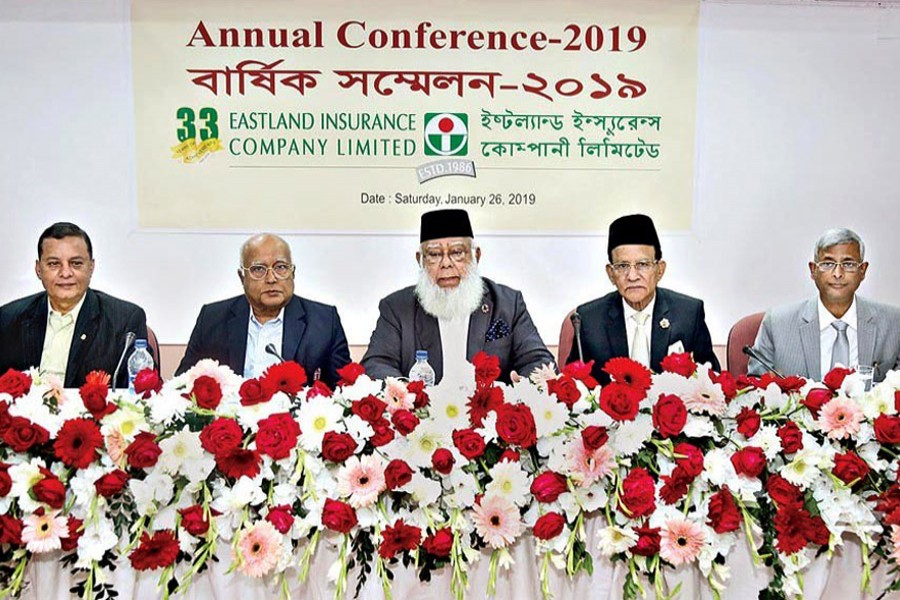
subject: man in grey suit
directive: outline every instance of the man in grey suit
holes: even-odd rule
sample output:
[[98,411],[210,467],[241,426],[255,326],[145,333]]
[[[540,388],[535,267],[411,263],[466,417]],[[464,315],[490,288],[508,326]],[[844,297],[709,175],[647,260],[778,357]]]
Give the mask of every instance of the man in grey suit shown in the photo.
[[416,350],[426,350],[438,383],[445,375],[455,376],[464,372],[464,365],[480,351],[499,357],[502,381],[509,382],[515,373],[526,377],[540,365],[553,364],[553,358],[543,342],[527,310],[521,292],[481,277],[477,271],[482,251],[475,245],[473,232],[466,210],[444,209],[422,214],[419,251],[415,255],[420,267],[418,283],[387,296],[379,304],[380,315],[362,363],[371,378],[406,377],[414,363]]
[[848,229],[839,228],[826,231],[817,241],[808,271],[819,292],[818,296],[798,303],[773,309],[766,313],[753,347],[765,363],[751,358],[747,371],[752,375],[758,375],[772,368],[784,375],[798,375],[818,381],[834,366],[874,366],[874,381],[881,381],[889,370],[897,368],[900,351],[900,309],[875,302],[856,295],[856,291],[864,279],[869,265],[865,260],[865,245],[856,233]]

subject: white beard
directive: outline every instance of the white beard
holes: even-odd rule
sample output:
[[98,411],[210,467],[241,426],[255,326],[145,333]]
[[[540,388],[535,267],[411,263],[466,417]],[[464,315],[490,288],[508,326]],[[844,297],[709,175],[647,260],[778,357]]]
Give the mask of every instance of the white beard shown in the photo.
[[478,271],[477,264],[473,261],[466,275],[455,288],[443,288],[433,282],[424,267],[420,268],[418,280],[415,290],[416,296],[426,313],[440,319],[454,319],[468,317],[481,306],[484,293],[483,281]]

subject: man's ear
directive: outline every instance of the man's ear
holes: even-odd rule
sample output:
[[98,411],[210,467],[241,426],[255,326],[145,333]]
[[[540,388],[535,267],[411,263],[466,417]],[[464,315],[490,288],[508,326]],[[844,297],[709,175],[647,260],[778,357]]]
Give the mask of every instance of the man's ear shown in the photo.
[[475,248],[475,255],[476,263],[480,262],[481,254],[481,250],[480,246]]

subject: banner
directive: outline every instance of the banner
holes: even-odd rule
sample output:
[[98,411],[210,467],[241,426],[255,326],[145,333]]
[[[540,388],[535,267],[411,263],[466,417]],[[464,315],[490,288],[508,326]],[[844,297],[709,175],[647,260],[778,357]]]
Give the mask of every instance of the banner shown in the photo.
[[253,4],[211,1],[146,0],[132,3],[133,71],[137,145],[137,181],[140,225],[145,228],[327,232],[412,232],[426,209],[459,207],[470,210],[480,231],[504,232],[601,233],[615,217],[635,210],[651,214],[662,231],[687,230],[691,224],[699,0],[448,3],[428,6],[400,1],[319,3],[277,0]]

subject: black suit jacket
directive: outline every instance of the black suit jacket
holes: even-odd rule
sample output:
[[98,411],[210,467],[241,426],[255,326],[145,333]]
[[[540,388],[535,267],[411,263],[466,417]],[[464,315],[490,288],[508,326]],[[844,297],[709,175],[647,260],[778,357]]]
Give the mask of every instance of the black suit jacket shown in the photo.
[[[712,347],[711,337],[705,321],[705,315],[702,301],[667,289],[657,288],[653,316],[649,323],[651,327],[651,359],[650,369],[655,372],[661,372],[660,363],[667,354],[670,345],[681,341],[685,352],[692,353],[695,361],[699,363],[710,362],[714,371],[721,369]],[[608,383],[611,377],[601,370],[606,362],[612,357],[629,357],[629,351],[621,295],[615,291],[607,295],[580,306],[576,309],[581,317],[581,335],[585,361],[595,360],[591,375],[602,384]],[[574,344],[567,363],[578,359],[577,344]],[[665,319],[669,326],[664,329],[660,324]]]
[[[305,299],[295,295],[285,308],[282,343],[280,354],[286,360],[293,360],[303,366],[311,381],[317,369],[325,383],[333,388],[340,378],[336,371],[350,362],[349,348],[336,307]],[[206,305],[201,310],[187,346],[185,355],[176,371],[176,375],[186,371],[202,359],[210,358],[228,366],[236,373],[242,376],[244,368],[250,311],[250,305],[244,295]]]
[[[144,310],[135,304],[121,300],[99,291],[88,289],[76,323],[68,358],[64,386],[69,387],[80,387],[91,370],[102,370],[113,375],[123,349],[127,332],[134,332],[138,339],[147,339],[146,317]],[[48,299],[46,291],[11,302],[0,308],[0,374],[11,368],[21,370],[40,364],[48,318]],[[128,386],[127,367],[123,364],[116,385],[121,388]]]

